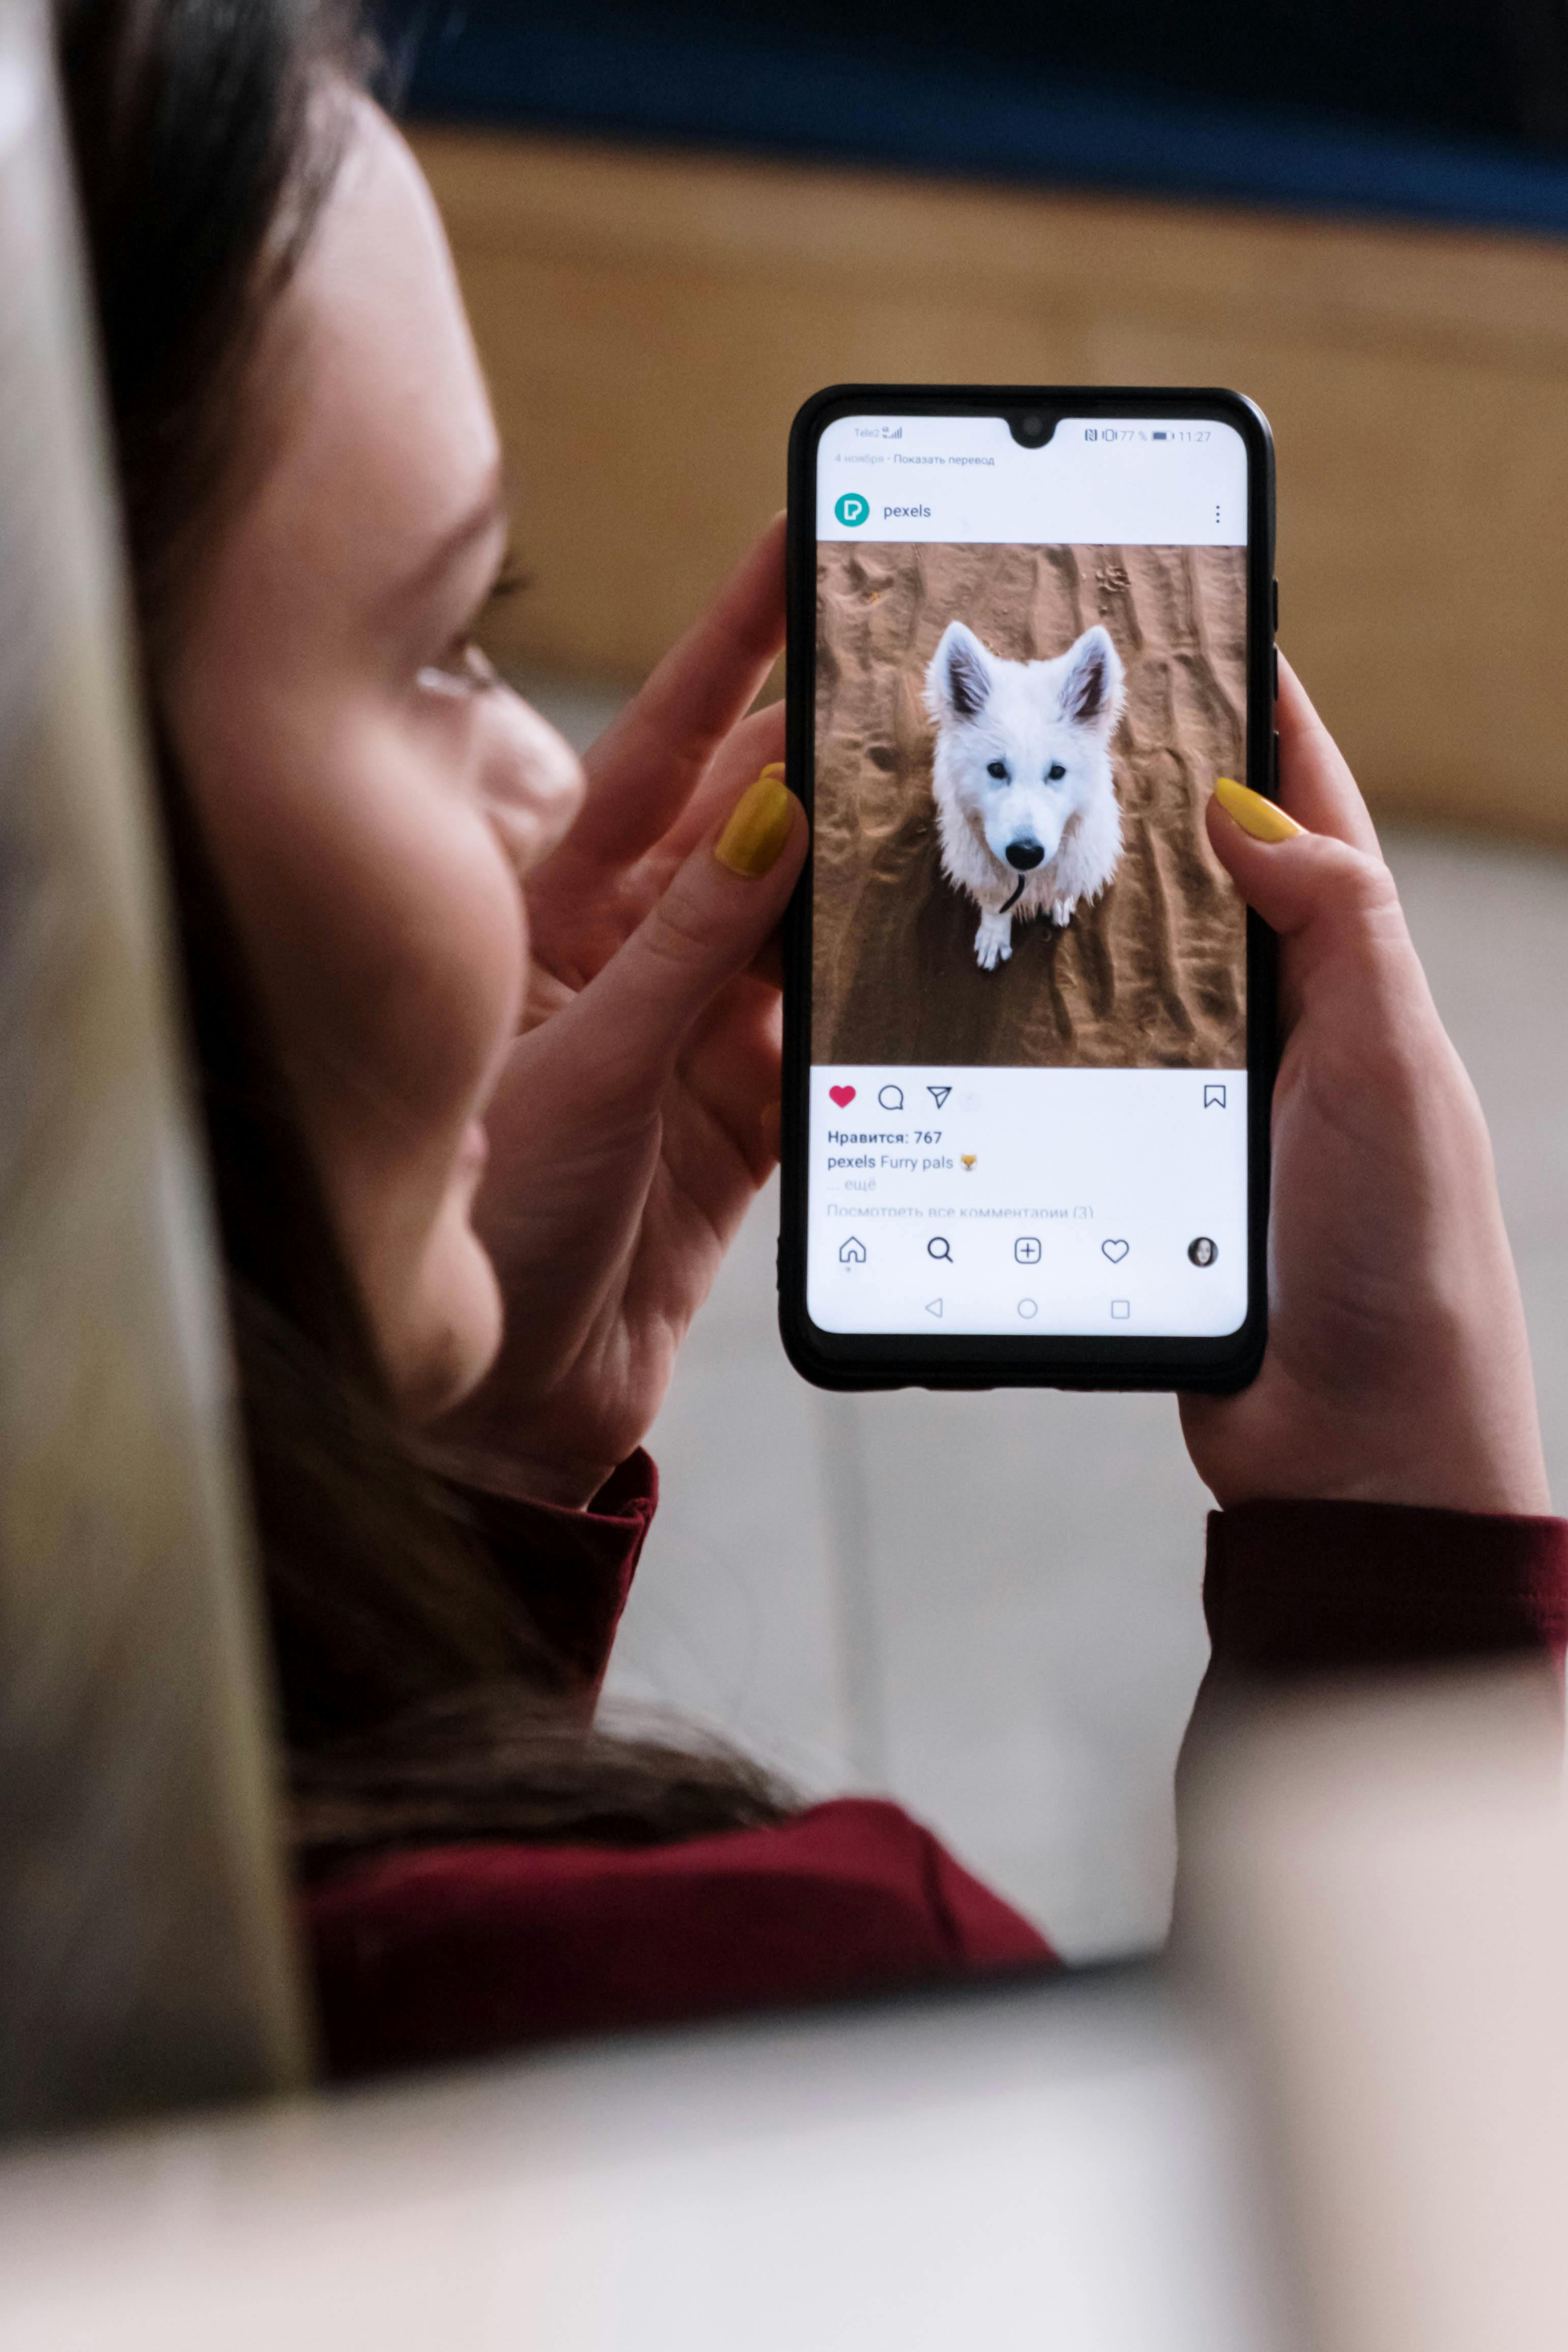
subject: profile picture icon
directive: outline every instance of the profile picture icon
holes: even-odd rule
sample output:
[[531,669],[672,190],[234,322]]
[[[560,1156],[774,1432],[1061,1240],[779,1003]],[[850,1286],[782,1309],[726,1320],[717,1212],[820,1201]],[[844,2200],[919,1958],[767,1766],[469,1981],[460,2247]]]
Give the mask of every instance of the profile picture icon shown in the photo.
[[838,521],[847,527],[858,527],[868,520],[870,510],[868,501],[861,493],[845,493],[836,501],[834,511]]
[[1191,1262],[1196,1266],[1206,1267],[1212,1265],[1217,1256],[1217,1247],[1213,1239],[1206,1236],[1198,1236],[1190,1243],[1187,1254]]

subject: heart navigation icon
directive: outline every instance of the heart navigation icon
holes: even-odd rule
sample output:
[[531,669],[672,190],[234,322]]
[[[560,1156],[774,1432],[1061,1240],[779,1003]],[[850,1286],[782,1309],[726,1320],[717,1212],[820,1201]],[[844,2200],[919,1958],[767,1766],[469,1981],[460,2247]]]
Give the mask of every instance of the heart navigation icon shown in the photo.
[[828,1091],[832,1101],[840,1108],[845,1108],[855,1098],[857,1090],[853,1086],[844,1085],[833,1085]]
[[1101,1244],[1102,1252],[1112,1264],[1120,1264],[1129,1254],[1130,1244],[1126,1239],[1106,1239]]

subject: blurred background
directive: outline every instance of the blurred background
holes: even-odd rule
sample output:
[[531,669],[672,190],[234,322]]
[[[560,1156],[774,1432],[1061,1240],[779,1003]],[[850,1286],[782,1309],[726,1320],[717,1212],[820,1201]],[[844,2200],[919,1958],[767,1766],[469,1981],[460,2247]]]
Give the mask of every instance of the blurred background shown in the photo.
[[[1560,1007],[1568,998],[1568,777],[1560,640],[1568,582],[1568,13],[1558,0],[1107,0],[1096,9],[988,0],[778,0],[737,10],[698,0],[478,1],[387,11],[383,31],[453,243],[509,446],[525,595],[504,606],[496,652],[546,710],[583,744],[685,625],[784,496],[785,436],[800,400],[825,383],[858,379],[1228,383],[1264,406],[1279,442],[1281,639],[1352,759],[1379,817],[1435,990],[1489,1113],[1530,1313],[1557,1497],[1568,1495],[1568,1100]],[[1205,1497],[1186,1464],[1169,1399],[1025,1395],[821,1398],[789,1372],[774,1333],[770,1189],[695,1331],[654,1440],[667,1494],[618,1649],[612,1694],[673,1705],[759,1748],[814,1793],[853,1788],[895,1792],[1078,1958],[1147,1947],[1164,1932],[1173,1848],[1170,1772],[1205,1651],[1198,1600]]]

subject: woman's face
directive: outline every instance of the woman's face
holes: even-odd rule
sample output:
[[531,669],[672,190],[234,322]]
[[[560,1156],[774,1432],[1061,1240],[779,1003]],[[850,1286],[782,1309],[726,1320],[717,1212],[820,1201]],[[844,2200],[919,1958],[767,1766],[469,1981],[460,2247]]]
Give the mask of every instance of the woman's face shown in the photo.
[[256,363],[260,457],[201,569],[164,688],[173,735],[393,1381],[411,1412],[433,1414],[476,1384],[499,1346],[501,1311],[493,1272],[468,1221],[484,1157],[482,1118],[519,1020],[529,947],[520,877],[564,834],[582,801],[582,773],[568,746],[470,651],[467,635],[495,581],[506,541],[497,434],[437,214],[413,157],[381,114],[356,100],[349,151],[302,267],[268,325]]

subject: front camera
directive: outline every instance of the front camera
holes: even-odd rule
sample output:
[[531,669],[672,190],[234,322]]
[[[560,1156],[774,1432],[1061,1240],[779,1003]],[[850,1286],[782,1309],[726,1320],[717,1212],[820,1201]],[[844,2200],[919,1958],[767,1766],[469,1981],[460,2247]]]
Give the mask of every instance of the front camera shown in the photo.
[[1026,447],[1036,448],[1043,446],[1052,436],[1057,419],[1040,410],[1024,410],[1010,419],[1010,429],[1014,439]]

